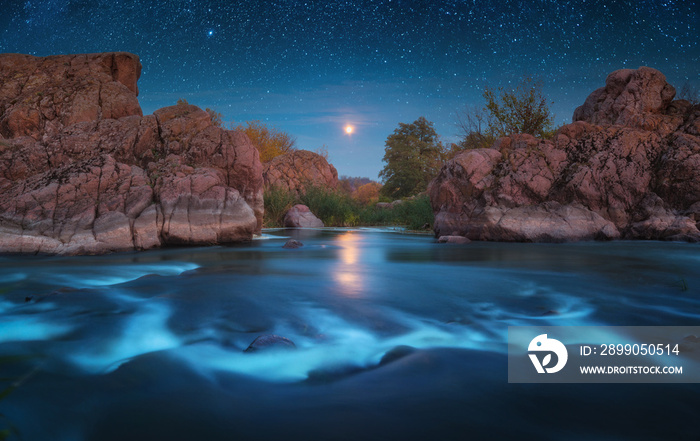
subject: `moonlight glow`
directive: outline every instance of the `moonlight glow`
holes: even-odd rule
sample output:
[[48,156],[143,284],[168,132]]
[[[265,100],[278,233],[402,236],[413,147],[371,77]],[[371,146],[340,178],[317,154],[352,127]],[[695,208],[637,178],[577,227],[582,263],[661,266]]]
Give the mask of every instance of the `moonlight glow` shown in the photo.
[[346,134],[350,135],[350,134],[354,133],[355,129],[353,125],[347,124],[344,129]]

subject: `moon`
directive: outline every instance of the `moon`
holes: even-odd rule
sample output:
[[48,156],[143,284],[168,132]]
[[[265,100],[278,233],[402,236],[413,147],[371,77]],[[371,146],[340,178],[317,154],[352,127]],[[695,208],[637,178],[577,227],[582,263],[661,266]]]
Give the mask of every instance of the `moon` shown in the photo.
[[350,135],[351,134],[353,133],[355,129],[353,125],[347,124],[344,129],[346,134]]

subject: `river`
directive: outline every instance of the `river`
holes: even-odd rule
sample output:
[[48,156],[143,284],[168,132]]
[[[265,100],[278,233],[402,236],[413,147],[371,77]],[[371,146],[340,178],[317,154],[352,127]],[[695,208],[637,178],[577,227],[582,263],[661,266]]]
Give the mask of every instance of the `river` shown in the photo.
[[[700,245],[662,242],[590,242],[567,244],[473,243],[465,245],[437,244],[432,237],[377,229],[330,229],[326,230],[270,230],[252,243],[232,246],[175,248],[100,256],[0,256],[0,391],[13,383],[16,387],[0,401],[0,430],[12,427],[25,440],[79,441],[84,440],[447,440],[478,439],[589,440],[698,439],[697,412],[700,407],[700,387],[696,384],[508,384],[506,351],[508,326],[700,325]],[[243,352],[258,335],[276,334],[292,340],[298,349]],[[403,345],[412,347],[394,361],[380,363],[386,352]],[[281,248],[289,237],[305,243],[300,249]]]

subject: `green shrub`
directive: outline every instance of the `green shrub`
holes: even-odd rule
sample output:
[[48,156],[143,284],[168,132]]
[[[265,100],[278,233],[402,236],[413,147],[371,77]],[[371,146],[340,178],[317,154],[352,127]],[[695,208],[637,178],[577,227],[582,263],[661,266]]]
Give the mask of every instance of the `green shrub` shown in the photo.
[[421,230],[425,224],[432,226],[434,219],[433,213],[429,198],[427,195],[420,195],[407,200],[393,208],[395,215],[400,222],[401,225],[405,225],[410,230]]
[[267,228],[282,227],[284,216],[289,209],[297,202],[297,197],[293,192],[289,192],[287,189],[276,187],[271,187],[264,190],[264,212],[263,225]]
[[359,219],[357,215],[359,205],[348,195],[337,191],[315,186],[307,186],[305,192],[300,195],[300,203],[307,206],[317,217],[323,221],[326,226],[353,226],[357,225]]
[[428,195],[422,195],[406,199],[392,208],[378,208],[375,204],[363,205],[346,193],[316,186],[307,186],[306,191],[300,195],[282,188],[267,188],[264,193],[264,201],[265,207],[264,224],[265,228],[282,227],[285,213],[294,205],[301,204],[308,206],[311,211],[329,227],[377,226],[382,225],[400,225],[405,226],[410,230],[421,230],[425,224],[432,225],[434,218]]

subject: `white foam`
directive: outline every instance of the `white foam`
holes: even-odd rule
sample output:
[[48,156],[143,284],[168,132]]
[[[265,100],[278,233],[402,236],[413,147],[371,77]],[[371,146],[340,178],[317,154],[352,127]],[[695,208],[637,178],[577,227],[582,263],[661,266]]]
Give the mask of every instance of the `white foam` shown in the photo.
[[[167,322],[171,314],[170,309],[164,301],[156,301],[152,299],[142,300],[130,299],[129,301],[135,302],[139,308],[127,321],[121,333],[106,341],[102,340],[98,343],[86,346],[82,352],[69,356],[70,361],[80,366],[83,370],[93,373],[104,373],[111,372],[132,358],[144,354],[178,347],[182,344],[181,340],[168,329]],[[126,296],[118,296],[124,300]]]
[[16,273],[4,274],[0,274],[0,285],[3,284],[16,282],[24,280],[28,277],[26,273],[14,272]]
[[71,326],[64,324],[59,324],[48,322],[43,318],[33,315],[22,314],[11,316],[5,315],[0,322],[0,343],[8,342],[27,341],[48,340],[62,336],[71,330]]
[[174,276],[200,267],[194,263],[182,262],[172,262],[174,263],[152,264],[105,265],[90,267],[77,267],[61,268],[61,273],[49,272],[38,273],[38,276],[49,282],[79,288],[103,287],[130,282],[146,275]]
[[282,236],[270,234],[262,233],[262,234],[253,236],[253,240],[274,240],[276,239],[281,240],[287,239],[291,238],[287,236]]
[[311,371],[338,366],[351,366],[366,367],[376,365],[386,352],[399,345],[406,345],[418,348],[448,347],[493,350],[504,353],[506,349],[504,342],[492,339],[489,335],[460,325],[448,325],[419,319],[403,314],[396,313],[395,318],[410,330],[402,334],[383,337],[376,332],[348,322],[326,310],[318,309],[309,309],[302,313],[315,323],[322,337],[295,335],[283,327],[272,332],[291,338],[297,346],[297,350],[264,351],[253,353],[245,353],[240,349],[226,349],[210,343],[190,345],[179,349],[177,354],[200,371],[225,371],[246,375],[273,382],[287,382],[305,380]]

